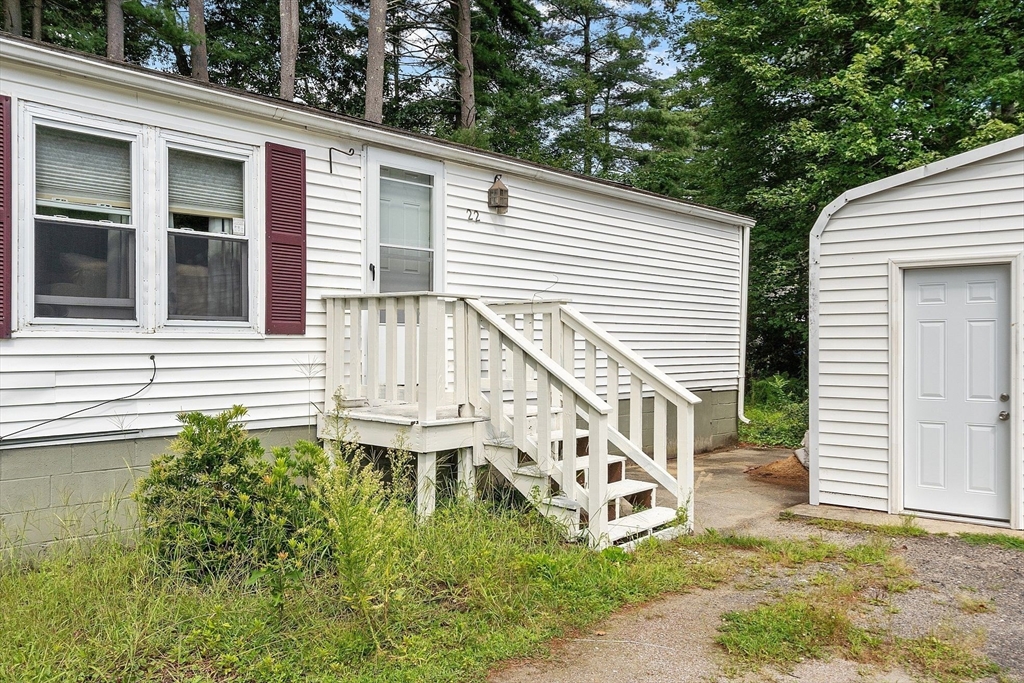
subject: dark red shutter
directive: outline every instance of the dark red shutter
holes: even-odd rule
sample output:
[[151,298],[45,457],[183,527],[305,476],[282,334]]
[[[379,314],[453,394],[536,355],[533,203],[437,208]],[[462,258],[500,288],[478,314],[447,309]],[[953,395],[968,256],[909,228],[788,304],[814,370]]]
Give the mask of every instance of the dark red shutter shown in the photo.
[[267,334],[304,334],[306,313],[306,184],[305,150],[267,143],[266,148],[267,169],[266,186],[267,219],[266,224],[266,301]]
[[11,139],[12,135],[11,98],[6,96],[0,96],[0,338],[10,337],[12,328],[12,252],[13,248],[12,227],[12,184]]

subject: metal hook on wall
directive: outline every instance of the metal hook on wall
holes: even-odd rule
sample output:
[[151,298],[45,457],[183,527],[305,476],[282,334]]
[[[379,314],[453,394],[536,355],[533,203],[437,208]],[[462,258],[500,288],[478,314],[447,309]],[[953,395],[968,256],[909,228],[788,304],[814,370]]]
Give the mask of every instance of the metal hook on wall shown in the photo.
[[329,163],[330,173],[333,174],[333,161],[334,151],[345,155],[352,158],[355,154],[355,149],[350,147],[347,152],[342,149],[330,147],[329,150]]

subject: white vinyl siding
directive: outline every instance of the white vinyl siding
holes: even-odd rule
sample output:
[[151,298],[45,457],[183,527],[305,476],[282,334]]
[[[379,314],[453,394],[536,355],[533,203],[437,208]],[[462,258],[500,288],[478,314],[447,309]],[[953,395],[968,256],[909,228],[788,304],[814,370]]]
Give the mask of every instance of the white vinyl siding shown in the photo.
[[[219,411],[239,403],[247,406],[252,429],[305,425],[316,418],[310,403],[323,400],[323,369],[307,377],[325,357],[327,330],[323,294],[360,292],[370,285],[364,261],[365,147],[359,140],[319,133],[278,121],[272,105],[263,117],[120,85],[118,79],[97,80],[10,61],[3,62],[2,92],[14,95],[16,112],[33,103],[103,120],[117,119],[146,127],[141,144],[157,151],[161,140],[189,136],[256,149],[254,160],[257,196],[246,202],[245,233],[253,238],[249,261],[259,283],[250,317],[256,329],[205,329],[183,325],[162,325],[155,302],[142,302],[147,317],[138,329],[102,329],[85,325],[63,330],[41,328],[19,319],[12,339],[0,340],[0,436],[138,390],[151,378],[153,354],[159,369],[154,384],[131,400],[115,403],[26,432],[23,437],[69,437],[126,430],[128,435],[152,436],[176,432],[176,414],[184,410]],[[591,192],[505,174],[511,193],[511,212],[499,219],[486,208],[486,194],[496,172],[434,158],[444,163],[447,204],[445,217],[448,290],[506,298],[567,297],[621,340],[691,388],[736,389],[739,369],[742,219],[723,216],[723,223],[671,211],[640,195],[629,201],[595,185]],[[303,148],[307,155],[307,320],[305,336],[263,336],[263,147],[268,141]],[[141,172],[145,206],[165,206],[139,216],[140,227],[152,235],[166,234],[166,186],[149,167]],[[162,257],[157,239],[139,246],[142,277],[150,277]],[[15,178],[22,183],[26,164],[20,125],[15,129]],[[23,187],[15,192],[16,234],[20,233],[29,195]],[[424,143],[395,134],[392,149],[411,153]],[[334,154],[332,174],[328,155],[331,147],[355,148],[354,156]],[[480,211],[480,223],[466,222],[466,208]],[[23,309],[24,289],[15,290],[15,306]],[[16,251],[17,269],[28,257]]]
[[851,201],[831,216],[820,238],[818,365],[819,427],[818,467],[821,503],[887,510],[889,498],[889,389],[889,260],[963,258],[1024,247],[1024,150],[1019,148]]
[[504,173],[502,180],[509,186],[509,213],[500,216],[487,208],[487,192],[495,173],[451,164],[447,168],[447,289],[454,293],[472,293],[491,298],[569,298],[578,310],[689,389],[737,389],[739,369],[741,248],[742,232],[737,227],[695,218],[685,218],[636,202],[626,202],[594,194],[574,193]]

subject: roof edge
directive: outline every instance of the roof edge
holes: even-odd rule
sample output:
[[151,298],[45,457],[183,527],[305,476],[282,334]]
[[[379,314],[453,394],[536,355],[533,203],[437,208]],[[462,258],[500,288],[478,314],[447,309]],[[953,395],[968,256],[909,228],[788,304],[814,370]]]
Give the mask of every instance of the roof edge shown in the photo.
[[811,230],[812,245],[822,235],[830,219],[837,211],[850,202],[922,179],[936,175],[1020,148],[1024,148],[1024,134],[993,143],[891,176],[846,191],[823,209]]
[[[750,217],[632,187],[621,183],[593,177],[388,126],[373,123],[309,106],[214,84],[200,83],[189,78],[79,52],[3,33],[0,37],[0,57],[33,68],[66,72],[82,78],[94,78],[124,86],[135,87],[160,95],[187,98],[204,105],[248,115],[270,118],[280,123],[305,128],[324,134],[351,138],[383,147],[410,153],[408,141],[414,140],[423,146],[418,152],[492,171],[496,163],[504,164],[508,173],[584,191],[601,192],[632,202],[642,203],[675,213],[706,219],[736,227],[751,227],[757,222]],[[120,72],[117,79],[111,78],[111,72]]]

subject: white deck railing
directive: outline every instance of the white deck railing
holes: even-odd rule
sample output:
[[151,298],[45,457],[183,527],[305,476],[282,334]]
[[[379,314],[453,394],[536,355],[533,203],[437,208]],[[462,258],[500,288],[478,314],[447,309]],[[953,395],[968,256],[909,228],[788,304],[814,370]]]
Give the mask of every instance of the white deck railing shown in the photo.
[[[415,403],[421,425],[439,420],[439,407],[458,407],[440,417],[485,417],[491,435],[504,434],[560,485],[561,490],[587,510],[589,535],[598,546],[607,528],[608,454],[616,448],[674,494],[692,518],[693,405],[701,400],[578,313],[563,301],[484,303],[475,297],[434,293],[326,296],[328,327],[326,398],[329,404],[339,387],[346,400],[371,407],[391,403]],[[582,487],[577,480],[575,437],[578,429],[585,429],[589,444],[589,472]],[[677,474],[667,470],[669,417],[674,417],[677,437]],[[628,386],[629,424],[624,434],[618,424],[620,389]],[[649,444],[644,441],[643,400],[653,397],[653,430]],[[533,428],[528,427],[531,409],[538,417]],[[474,451],[486,452],[483,442],[473,444]],[[599,369],[603,371],[604,385],[598,386]]]

